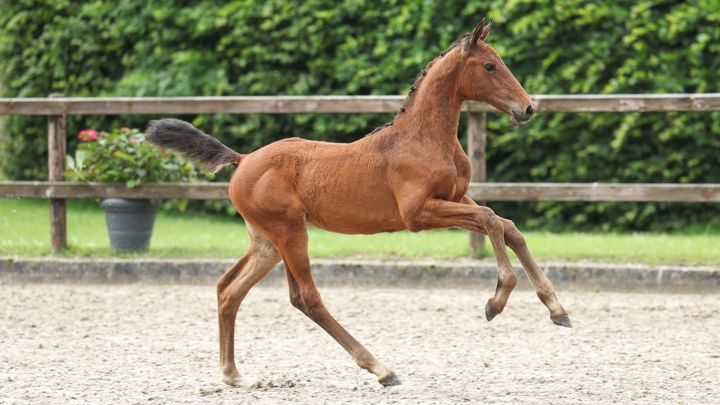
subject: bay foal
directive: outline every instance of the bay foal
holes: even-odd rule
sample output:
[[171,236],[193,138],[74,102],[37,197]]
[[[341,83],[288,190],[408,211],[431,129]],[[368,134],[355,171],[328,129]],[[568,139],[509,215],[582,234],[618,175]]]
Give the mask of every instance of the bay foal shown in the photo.
[[509,115],[516,125],[529,121],[534,112],[533,102],[493,49],[484,42],[491,27],[483,21],[472,31],[427,65],[413,87],[403,107],[392,122],[360,140],[349,144],[336,144],[292,138],[276,142],[247,155],[238,154],[185,122],[173,119],[152,120],[147,129],[147,140],[161,147],[179,151],[204,164],[207,171],[214,172],[227,165],[237,165],[229,187],[231,201],[246,221],[251,243],[246,253],[217,282],[219,314],[221,379],[227,384],[252,387],[258,384],[257,380],[241,376],[234,362],[234,335],[236,314],[247,292],[283,259],[285,265],[291,303],[325,330],[350,354],[359,366],[376,375],[384,386],[400,384],[394,372],[376,358],[344,329],[325,308],[311,274],[306,226],[312,225],[329,231],[350,234],[370,234],[405,230],[416,231],[454,227],[488,235],[497,261],[498,273],[496,292],[486,305],[486,316],[489,321],[502,311],[517,281],[505,245],[514,250],[541,300],[546,305],[555,324],[570,327],[570,320],[557,298],[552,285],[532,257],[521,234],[512,222],[496,215],[490,208],[479,206],[466,195],[471,175],[470,163],[456,136],[462,104],[467,100],[486,102]]

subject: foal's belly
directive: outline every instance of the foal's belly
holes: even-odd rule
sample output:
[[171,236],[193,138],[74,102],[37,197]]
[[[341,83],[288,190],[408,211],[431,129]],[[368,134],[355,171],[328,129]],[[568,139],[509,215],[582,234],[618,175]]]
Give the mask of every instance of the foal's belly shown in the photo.
[[316,220],[308,214],[307,217],[307,224],[314,227],[336,233],[351,234],[373,234],[385,232],[395,232],[408,229],[402,221],[380,221],[374,220],[365,222],[349,221],[327,221],[323,219]]
[[308,224],[329,231],[348,234],[371,234],[383,232],[394,232],[406,229],[406,226],[399,212],[394,198],[381,192],[370,192],[364,193],[327,193],[309,198],[304,198],[303,204],[306,210],[306,217]]

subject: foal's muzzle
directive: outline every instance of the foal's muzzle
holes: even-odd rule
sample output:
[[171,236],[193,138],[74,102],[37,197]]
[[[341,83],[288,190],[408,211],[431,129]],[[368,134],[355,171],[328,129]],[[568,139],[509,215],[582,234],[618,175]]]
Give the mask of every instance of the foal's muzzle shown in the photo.
[[531,118],[535,112],[535,110],[532,105],[530,105],[521,113],[519,113],[514,110],[512,110],[512,115],[515,122],[521,124],[528,122]]

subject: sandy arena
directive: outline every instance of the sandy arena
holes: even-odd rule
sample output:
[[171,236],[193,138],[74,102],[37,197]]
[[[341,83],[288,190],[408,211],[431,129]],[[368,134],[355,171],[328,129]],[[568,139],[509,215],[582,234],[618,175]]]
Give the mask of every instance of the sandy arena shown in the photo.
[[459,403],[562,404],[589,403],[720,404],[720,297],[717,293],[691,294],[592,292],[585,288],[557,285],[560,298],[575,325],[574,330],[552,326],[546,309],[530,290],[515,290],[504,313],[488,324],[483,309],[493,285],[470,288],[413,288],[321,287],[326,306],[355,337],[398,374],[404,385],[383,389],[372,375],[360,369],[332,338],[289,304],[285,287],[265,283],[251,290],[239,313],[235,348],[238,366],[242,373],[263,380],[262,388],[251,390],[226,386],[219,379],[215,286],[131,285],[0,285],[0,404],[124,403],[253,404],[299,403],[306,404],[455,404]]

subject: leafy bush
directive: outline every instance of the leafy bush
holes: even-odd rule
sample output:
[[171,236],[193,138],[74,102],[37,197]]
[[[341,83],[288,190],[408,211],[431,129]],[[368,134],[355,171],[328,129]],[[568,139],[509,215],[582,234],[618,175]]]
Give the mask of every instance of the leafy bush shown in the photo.
[[113,129],[110,133],[102,132],[98,135],[96,131],[91,129],[81,131],[78,137],[82,142],[77,148],[74,158],[69,155],[65,157],[67,169],[64,176],[70,181],[91,182],[123,182],[130,188],[142,183],[155,182],[185,182],[195,180],[197,173],[192,163],[174,152],[164,152],[145,141],[145,135],[138,130],[125,127],[118,129]]
[[[543,0],[532,2],[506,2],[493,12],[496,22],[491,35],[507,63],[529,92],[543,94],[576,93],[691,93],[720,91],[720,1],[640,1],[581,2]],[[659,113],[540,114],[529,124],[511,132],[497,119],[491,119],[488,147],[488,178],[495,181],[669,183],[720,183],[720,113],[671,112]],[[694,223],[713,223],[720,228],[720,207],[716,204],[640,203],[588,203],[540,202],[536,203],[492,203],[493,207],[530,227],[614,230],[672,230]]]
[[[489,41],[530,94],[720,92],[720,1],[618,0],[603,2],[559,0],[460,2],[382,0],[375,2],[316,0],[205,0],[200,2],[123,0],[118,2],[88,1],[11,0],[0,3],[0,78],[4,97],[45,97],[54,91],[70,96],[135,96],[405,94],[424,65],[483,17],[495,18]],[[489,115],[488,177],[491,181],[626,182],[720,182],[720,113],[538,114],[530,124],[513,130],[504,116]],[[492,203],[499,213],[529,227],[618,230],[663,230],[720,219],[720,206],[707,204],[571,203]],[[331,141],[351,142],[391,119],[391,115],[367,114],[227,115],[181,116],[242,154],[279,139],[292,136]],[[0,133],[0,165],[6,177],[14,179],[46,179],[46,119],[13,115]],[[83,128],[108,128],[128,124],[142,128],[152,116],[69,116],[68,129],[72,134]],[[206,203],[217,209],[228,208],[225,202]]]

